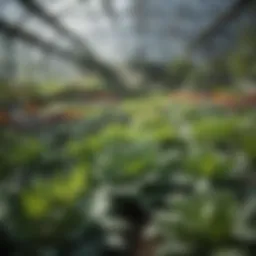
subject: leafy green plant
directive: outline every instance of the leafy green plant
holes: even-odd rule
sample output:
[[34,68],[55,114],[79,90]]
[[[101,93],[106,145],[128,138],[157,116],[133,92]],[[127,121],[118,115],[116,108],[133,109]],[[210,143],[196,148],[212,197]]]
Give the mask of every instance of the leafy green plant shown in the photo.
[[[217,249],[222,250],[229,241],[237,239],[243,244],[242,239],[234,234],[235,224],[240,223],[245,234],[253,236],[255,229],[253,222],[253,208],[250,217],[239,217],[248,215],[245,201],[255,200],[255,192],[252,185],[252,176],[255,171],[255,138],[254,133],[255,113],[247,110],[242,114],[208,107],[177,105],[151,98],[147,100],[135,101],[133,106],[127,103],[115,109],[104,111],[96,117],[91,117],[84,121],[66,125],[62,125],[33,134],[15,133],[5,129],[1,133],[0,159],[1,163],[0,203],[7,209],[1,216],[0,223],[18,242],[32,244],[36,247],[47,245],[61,251],[66,243],[81,243],[82,248],[85,239],[82,234],[90,230],[90,222],[99,227],[95,240],[100,241],[101,245],[94,243],[93,247],[107,248],[107,238],[112,237],[113,233],[129,243],[124,233],[134,230],[148,221],[155,225],[162,240],[161,248],[165,247],[166,255],[178,255],[174,250],[180,243],[186,249],[189,255],[204,255],[202,242],[215,253]],[[161,213],[160,222],[156,216]],[[246,219],[246,225],[239,219]],[[153,216],[150,220],[146,216]],[[248,231],[250,224],[252,228]]]

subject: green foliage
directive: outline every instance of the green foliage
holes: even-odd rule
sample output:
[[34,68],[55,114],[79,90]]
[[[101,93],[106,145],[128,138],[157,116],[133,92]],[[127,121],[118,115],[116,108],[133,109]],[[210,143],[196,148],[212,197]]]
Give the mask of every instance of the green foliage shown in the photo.
[[187,82],[193,89],[210,91],[226,87],[232,88],[240,82],[246,80],[255,83],[256,77],[256,51],[255,53],[256,37],[255,26],[253,25],[245,30],[241,36],[234,41],[234,46],[228,53],[209,60],[201,65],[197,65],[189,62],[189,60],[177,60],[172,62],[167,70],[167,76],[166,83],[169,87],[174,88],[182,87]]
[[231,76],[225,60],[221,59],[216,59],[207,64],[203,66],[199,66],[192,71],[189,77],[188,82],[191,83],[194,89],[202,91],[210,91],[224,87],[226,88],[228,86],[232,84],[232,78]]
[[[120,215],[116,209],[122,212],[131,201],[137,201],[152,217],[152,223],[156,226],[163,243],[160,247],[167,247],[167,255],[175,255],[167,245],[174,243],[188,244],[189,256],[196,250],[202,241],[206,241],[215,250],[219,245],[223,246],[234,237],[235,226],[245,213],[245,200],[255,199],[255,192],[249,183],[244,183],[244,177],[250,177],[255,171],[256,146],[255,135],[255,113],[249,111],[242,114],[213,109],[168,104],[165,100],[151,98],[143,101],[134,101],[132,105],[127,103],[115,109],[108,116],[105,112],[99,117],[68,126],[57,127],[47,133],[32,135],[20,134],[5,130],[1,131],[1,179],[0,188],[2,192],[1,203],[5,205],[9,212],[1,216],[0,222],[15,238],[30,242],[36,240],[49,246],[56,246],[57,241],[63,243],[87,229],[89,221],[101,226],[101,233],[108,237],[112,231],[102,224],[107,219],[122,219],[125,215]],[[100,200],[97,193],[104,188],[108,188],[99,209],[94,210],[94,205]],[[160,217],[160,223],[156,216],[162,212],[165,217]],[[118,196],[122,197],[121,203],[114,200]],[[246,229],[248,224],[243,223],[241,229]],[[101,217],[97,217],[103,210]],[[255,233],[255,226],[251,227]],[[15,185],[16,189],[11,188]]]
[[194,68],[193,64],[186,60],[177,60],[173,62],[172,63],[168,69],[167,72],[167,81],[170,87],[175,88],[179,87],[182,83],[187,77],[193,69]]
[[100,177],[105,181],[116,184],[118,182],[122,182],[126,183],[132,179],[137,179],[142,175],[157,168],[157,147],[151,141],[145,140],[141,140],[136,141],[132,141],[124,143],[122,141],[114,140],[109,146],[104,148],[102,152],[97,156],[96,166],[96,170],[98,170]]
[[255,82],[256,76],[256,49],[255,51],[256,37],[255,28],[252,28],[245,32],[244,34],[239,41],[235,51],[232,53],[228,61],[229,67],[233,77],[241,79],[249,79]]

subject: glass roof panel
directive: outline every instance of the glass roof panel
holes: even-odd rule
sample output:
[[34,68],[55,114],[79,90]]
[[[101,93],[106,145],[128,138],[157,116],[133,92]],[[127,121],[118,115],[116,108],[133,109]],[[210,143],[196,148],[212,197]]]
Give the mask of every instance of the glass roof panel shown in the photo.
[[29,17],[29,15],[27,12],[17,1],[13,0],[6,0],[0,7],[0,17],[9,22],[12,24],[18,24],[22,18],[27,17]]
[[39,37],[43,40],[49,42],[51,42],[57,45],[64,47],[68,49],[72,49],[73,45],[71,42],[64,37],[60,36],[55,29],[46,24],[39,18],[35,16],[32,16],[32,17],[24,22],[20,25],[22,27],[27,31]]
[[55,44],[68,49],[72,49],[73,47],[72,43],[65,38],[60,36],[52,27],[46,24],[39,18],[34,15],[27,10],[16,0],[8,0],[2,6],[0,13],[0,17],[5,21],[9,23],[20,27],[26,31],[31,33],[31,34],[35,35],[45,41],[50,42],[54,42]]
[[62,0],[50,1],[48,0],[44,1],[36,0],[39,4],[45,8],[48,12],[54,15],[58,15],[58,16],[71,13],[77,8],[81,8],[85,5],[88,4],[89,0]]
[[[234,2],[236,0],[228,0],[224,1],[218,0],[156,0],[116,0],[107,0],[110,5],[110,9],[106,7],[106,0],[34,0],[49,13],[55,16],[59,19],[60,23],[87,43],[97,51],[106,55],[115,57],[116,55],[129,56],[130,51],[123,51],[123,45],[124,41],[129,49],[134,48],[134,42],[146,41],[149,36],[153,39],[161,38],[161,42],[166,40],[165,46],[170,41],[179,41],[188,42],[195,37],[215,19],[217,15]],[[61,36],[47,24],[34,17],[17,3],[18,0],[5,0],[6,3],[0,12],[0,16],[14,24],[25,18],[25,22],[19,24],[32,33],[39,35],[47,40],[63,46],[72,48],[72,43],[63,36]],[[135,8],[137,3],[144,3],[142,15],[135,15]],[[111,10],[117,14],[117,19],[112,19],[109,10]],[[157,44],[149,44],[153,51]],[[137,41],[136,37],[141,37]],[[172,51],[176,51],[174,46]]]

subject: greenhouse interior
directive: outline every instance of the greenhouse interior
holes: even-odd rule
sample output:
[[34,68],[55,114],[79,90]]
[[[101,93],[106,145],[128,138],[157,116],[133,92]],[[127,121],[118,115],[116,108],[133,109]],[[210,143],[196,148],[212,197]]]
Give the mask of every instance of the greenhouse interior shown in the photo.
[[9,256],[256,256],[256,46],[256,0],[28,0],[0,0],[0,226],[0,251]]

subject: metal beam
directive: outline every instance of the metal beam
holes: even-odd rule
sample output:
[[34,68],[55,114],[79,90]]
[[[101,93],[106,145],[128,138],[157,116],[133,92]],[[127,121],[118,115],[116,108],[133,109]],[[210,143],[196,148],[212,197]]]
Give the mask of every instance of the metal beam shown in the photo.
[[103,10],[109,19],[113,21],[117,21],[118,15],[118,14],[115,9],[114,5],[113,0],[101,0],[101,3]]
[[[44,8],[33,0],[18,0],[23,6],[27,8],[27,10],[36,15],[41,19],[48,24],[57,31],[57,32],[71,40],[74,44],[74,46],[83,51],[84,55],[83,62],[84,67],[88,68],[93,71],[95,71],[104,78],[108,82],[108,86],[116,91],[116,92],[121,94],[129,92],[131,88],[136,86],[125,78],[123,77],[122,72],[117,71],[117,68],[113,66],[103,62],[97,58],[88,46],[84,43],[84,39],[81,39],[79,36],[65,28],[58,19],[54,15],[50,15]],[[132,72],[128,70],[127,71],[125,66],[122,70],[127,74],[130,73],[130,76],[132,76]]]
[[14,39],[18,39],[23,41],[34,46],[38,47],[46,52],[49,52],[67,60],[72,62],[82,69],[86,69],[90,66],[92,66],[92,70],[95,70],[95,65],[97,64],[97,70],[99,74],[109,82],[109,88],[115,90],[116,93],[126,93],[130,92],[120,86],[120,84],[124,84],[126,82],[123,79],[122,75],[118,76],[119,75],[113,76],[113,71],[111,66],[103,65],[97,63],[96,64],[92,61],[88,60],[82,56],[77,56],[73,53],[61,48],[61,47],[57,46],[52,43],[47,42],[43,40],[37,36],[30,33],[16,26],[11,24],[0,18],[0,33],[10,38]]
[[44,8],[33,0],[18,0],[28,11],[35,15],[46,23],[51,27],[55,29],[58,33],[67,38],[77,46],[83,47],[86,52],[90,53],[88,47],[85,47],[83,40],[69,30],[59,22],[58,18],[53,15],[49,14]]
[[253,3],[255,4],[255,0],[238,0],[226,11],[225,12],[220,14],[214,22],[207,28],[194,40],[190,46],[190,49],[193,50],[198,47],[199,47],[205,42],[213,38],[220,29],[230,22],[236,18]]
[[32,34],[31,33],[24,30],[19,27],[14,25],[7,22],[3,19],[0,18],[0,33],[10,38],[17,39],[19,39],[25,42],[34,46],[38,47],[47,52],[50,52],[59,56],[75,63],[78,64],[79,62],[78,58],[72,53],[64,49],[62,49],[58,46],[52,43],[45,41],[37,36]]

